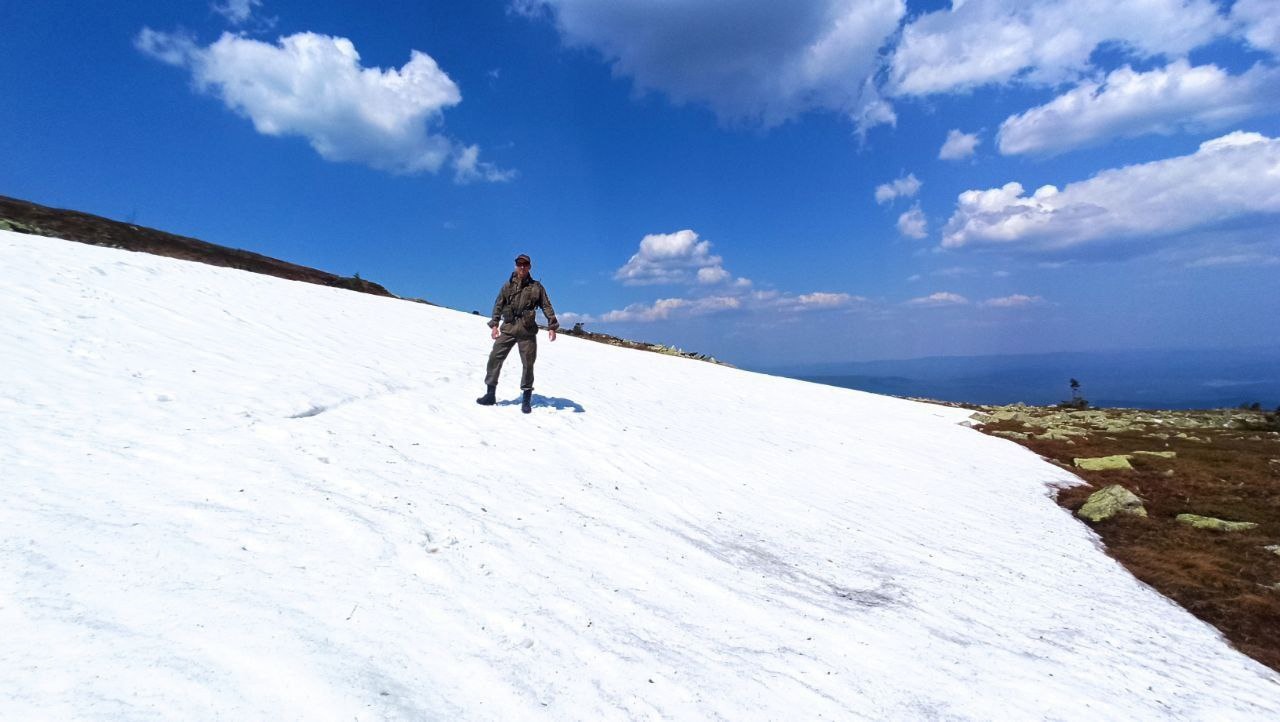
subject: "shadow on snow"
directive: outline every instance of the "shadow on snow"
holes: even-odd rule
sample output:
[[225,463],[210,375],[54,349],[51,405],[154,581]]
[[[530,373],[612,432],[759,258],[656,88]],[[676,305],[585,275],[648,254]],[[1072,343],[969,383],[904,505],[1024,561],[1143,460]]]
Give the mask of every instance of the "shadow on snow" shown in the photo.
[[[576,413],[581,413],[585,412],[585,408],[581,405],[569,399],[554,397],[548,397],[536,394],[532,395],[531,404],[534,408],[543,407],[548,407],[557,410],[570,410]],[[521,404],[522,399],[518,397],[514,399],[496,402],[498,406],[517,406]]]

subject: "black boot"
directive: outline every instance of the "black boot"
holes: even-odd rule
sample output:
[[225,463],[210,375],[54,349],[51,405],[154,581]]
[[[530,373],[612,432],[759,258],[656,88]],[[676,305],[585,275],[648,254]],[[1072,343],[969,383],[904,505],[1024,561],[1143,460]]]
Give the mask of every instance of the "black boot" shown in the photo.
[[531,413],[531,404],[532,390],[525,390],[523,393],[523,398],[521,411],[526,414]]
[[494,405],[496,402],[496,385],[487,385],[487,393],[483,396],[476,399],[476,403],[483,405]]

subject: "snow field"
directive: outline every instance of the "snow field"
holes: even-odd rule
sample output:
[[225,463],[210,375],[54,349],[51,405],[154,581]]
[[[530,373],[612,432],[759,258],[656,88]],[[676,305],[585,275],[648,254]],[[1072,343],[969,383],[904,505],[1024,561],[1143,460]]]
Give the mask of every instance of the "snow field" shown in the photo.
[[519,359],[508,359],[496,408],[477,407],[489,344],[485,319],[461,312],[122,251],[0,231],[0,451],[6,495],[0,515],[0,712],[3,719],[1215,719],[1274,719],[1280,716],[1280,678],[1229,647],[1214,630],[1136,581],[1099,549],[1094,534],[1052,503],[1050,487],[1078,480],[1014,444],[965,429],[963,411],[788,380],[574,339],[540,337],[534,414],[518,411]]

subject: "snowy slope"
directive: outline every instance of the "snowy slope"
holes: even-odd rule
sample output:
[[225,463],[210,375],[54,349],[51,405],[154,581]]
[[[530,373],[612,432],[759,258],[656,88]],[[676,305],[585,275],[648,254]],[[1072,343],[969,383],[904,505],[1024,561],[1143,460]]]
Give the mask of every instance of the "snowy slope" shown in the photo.
[[4,494],[0,512],[0,719],[1027,719],[1280,718],[1280,678],[1232,649],[1213,630],[1135,580],[1097,548],[1094,535],[1051,502],[1049,486],[1074,479],[1016,445],[964,428],[963,412],[563,338],[541,343],[535,413],[517,410],[518,358],[510,358],[496,408],[476,406],[489,341],[483,319],[454,311],[139,254],[0,231],[0,453]]

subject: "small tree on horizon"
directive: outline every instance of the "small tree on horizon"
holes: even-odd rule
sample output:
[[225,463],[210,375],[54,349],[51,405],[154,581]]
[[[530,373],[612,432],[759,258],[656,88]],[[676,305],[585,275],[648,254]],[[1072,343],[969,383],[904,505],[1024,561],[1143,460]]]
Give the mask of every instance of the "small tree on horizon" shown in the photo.
[[1075,378],[1070,378],[1069,383],[1071,391],[1071,400],[1059,405],[1066,408],[1084,409],[1088,408],[1089,402],[1082,397],[1080,389],[1082,384]]

